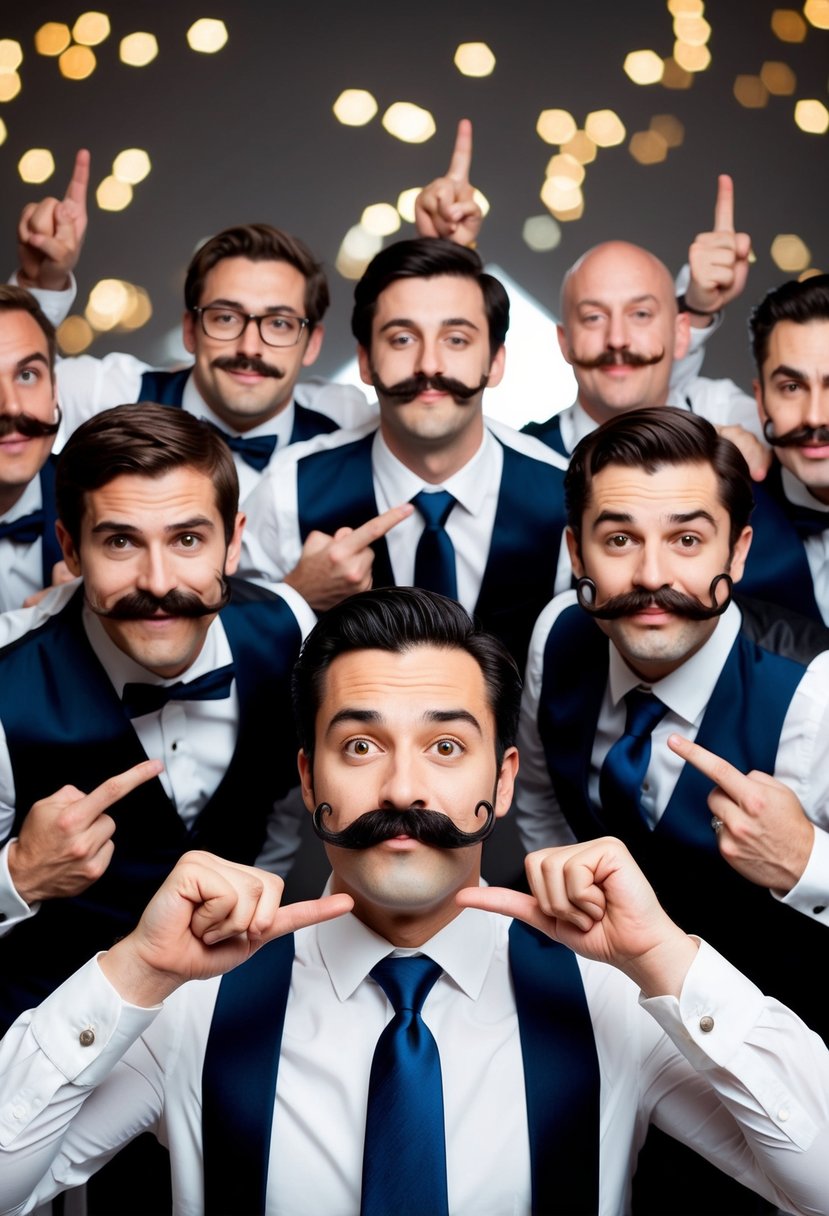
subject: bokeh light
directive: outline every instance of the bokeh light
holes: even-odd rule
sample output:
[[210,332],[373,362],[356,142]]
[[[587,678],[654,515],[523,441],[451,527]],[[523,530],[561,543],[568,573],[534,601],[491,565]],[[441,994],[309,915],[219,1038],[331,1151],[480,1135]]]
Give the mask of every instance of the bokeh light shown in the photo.
[[363,126],[373,119],[378,110],[377,101],[369,91],[362,89],[346,89],[340,93],[333,105],[333,112],[338,121],[344,125],[353,126]]
[[646,131],[636,132],[631,138],[629,145],[629,151],[634,160],[641,164],[646,165],[661,163],[667,158],[668,146],[663,136],[656,130],[650,129]]
[[556,248],[560,244],[562,237],[561,227],[551,215],[541,215],[528,218],[523,225],[522,234],[524,240],[528,247],[535,252],[546,252]]
[[779,234],[773,240],[770,251],[773,261],[781,270],[792,273],[804,270],[808,267],[811,260],[811,252],[802,239],[797,234]]
[[796,102],[794,115],[797,126],[805,132],[813,134],[824,134],[829,128],[829,110],[819,99],[803,99]]
[[605,148],[619,145],[626,139],[626,128],[614,110],[604,109],[589,113],[586,118],[584,128],[587,134],[597,146]]
[[186,37],[188,44],[192,50],[200,53],[209,54],[217,53],[225,46],[228,40],[228,32],[225,24],[222,20],[211,18],[200,18],[188,29]]
[[400,227],[400,215],[397,208],[387,203],[378,203],[367,206],[363,211],[360,222],[361,226],[368,232],[376,236],[388,236],[398,231]]
[[107,176],[96,189],[96,200],[100,209],[108,211],[120,211],[124,209],[131,203],[133,196],[132,186],[128,183],[119,180],[113,176]]
[[628,53],[624,61],[624,71],[633,82],[639,85],[650,85],[660,81],[664,71],[663,59],[652,50],[640,50]]
[[88,78],[94,71],[97,65],[97,59],[91,47],[79,45],[72,45],[59,56],[58,63],[61,74],[66,78],[72,80],[82,80]]
[[55,171],[55,162],[51,150],[40,148],[32,148],[25,152],[18,162],[18,171],[21,178],[24,182],[32,184],[39,184],[49,179]]
[[67,317],[57,328],[57,339],[60,350],[65,356],[74,356],[82,353],[90,346],[96,334],[85,317],[74,314]]
[[760,77],[755,75],[738,75],[735,79],[733,87],[734,96],[739,103],[746,108],[761,108],[767,105],[768,99],[768,92],[765,85]]
[[125,149],[113,160],[113,176],[120,181],[134,185],[139,183],[146,178],[151,169],[151,162],[148,154],[145,150],[136,148]]
[[433,116],[429,111],[409,102],[394,102],[385,112],[382,119],[382,125],[387,132],[399,140],[409,143],[423,143],[435,134],[436,126]]
[[396,206],[399,214],[404,221],[411,223],[415,222],[415,203],[417,198],[421,191],[422,187],[412,187],[401,192],[398,197]]
[[799,43],[805,40],[807,32],[807,25],[800,13],[791,9],[778,9],[773,12],[771,20],[771,27],[773,32],[779,40],[789,43]]
[[536,130],[541,139],[548,144],[560,145],[573,138],[577,131],[577,124],[572,115],[568,111],[561,109],[546,109],[540,113],[536,125]]
[[157,57],[159,49],[157,39],[152,33],[139,31],[126,36],[121,41],[119,45],[119,57],[124,64],[135,67],[142,67],[147,65]]
[[71,44],[71,33],[69,28],[66,24],[57,22],[47,22],[38,29],[34,37],[35,48],[38,53],[44,56],[57,57]]
[[495,56],[487,44],[483,42],[461,43],[457,48],[454,57],[455,66],[464,76],[480,78],[490,75],[494,69],[496,61]]
[[79,16],[72,29],[72,36],[76,43],[88,46],[99,45],[108,37],[111,31],[110,21],[107,15],[101,12],[89,11]]

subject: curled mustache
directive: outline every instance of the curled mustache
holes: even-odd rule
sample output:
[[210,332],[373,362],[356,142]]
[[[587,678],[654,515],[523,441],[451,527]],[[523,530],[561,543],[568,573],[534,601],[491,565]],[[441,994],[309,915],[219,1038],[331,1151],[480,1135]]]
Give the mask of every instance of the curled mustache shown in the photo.
[[769,444],[776,447],[801,447],[811,444],[822,445],[829,444],[829,426],[825,425],[814,427],[805,425],[793,429],[780,436],[776,436],[771,418],[766,418],[763,426],[764,436]]
[[221,590],[220,599],[213,603],[206,603],[194,593],[173,589],[160,598],[140,589],[121,597],[109,610],[102,610],[87,600],[91,609],[99,617],[115,620],[147,620],[159,615],[195,619],[217,613],[229,602],[231,593],[229,584],[223,575],[218,579]]
[[56,434],[60,426],[62,416],[60,408],[57,406],[57,420],[53,423],[47,423],[30,415],[24,413],[16,415],[0,414],[0,440],[11,434],[19,434],[27,438],[34,438],[47,437]]
[[625,348],[620,350],[612,349],[607,349],[594,358],[580,358],[571,352],[571,362],[582,370],[590,370],[613,365],[626,365],[632,367],[642,367],[654,365],[660,363],[665,357],[664,347],[658,354],[647,356]]
[[476,818],[483,807],[486,811],[487,820],[477,832],[467,833],[458,828],[446,814],[432,810],[413,807],[403,810],[375,809],[362,814],[341,832],[332,832],[324,826],[323,818],[332,814],[332,806],[325,802],[319,803],[313,814],[314,831],[324,843],[338,847],[355,850],[363,850],[393,838],[405,835],[426,844],[445,849],[469,847],[483,842],[491,833],[496,822],[493,805],[484,799],[476,803],[475,812]]
[[[693,620],[708,620],[720,615],[725,611],[731,601],[733,592],[733,583],[728,573],[720,573],[712,579],[709,589],[710,605],[667,586],[651,591],[635,588],[628,592],[611,598],[598,607],[595,602],[597,589],[593,580],[585,577],[577,581],[576,588],[579,605],[592,617],[605,620],[613,620],[638,613],[650,607],[657,607],[667,612]],[[727,584],[727,596],[721,605],[716,598],[717,587],[722,580]]]
[[482,392],[488,382],[488,376],[483,376],[477,385],[470,386],[457,379],[439,374],[429,376],[423,373],[417,373],[393,385],[386,385],[375,371],[372,371],[372,381],[376,391],[389,399],[395,404],[405,404],[413,400],[420,394],[431,389],[436,391],[448,393],[456,403],[462,404]]
[[257,356],[240,355],[219,357],[211,362],[211,367],[229,371],[249,372],[281,380],[285,375],[284,371],[265,362]]

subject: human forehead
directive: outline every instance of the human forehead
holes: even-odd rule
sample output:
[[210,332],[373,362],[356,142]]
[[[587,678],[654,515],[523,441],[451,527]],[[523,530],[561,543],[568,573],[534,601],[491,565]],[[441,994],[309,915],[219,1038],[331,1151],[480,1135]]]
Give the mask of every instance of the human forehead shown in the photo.
[[773,375],[779,367],[803,373],[811,377],[813,373],[822,379],[829,374],[829,320],[816,319],[805,323],[784,320],[777,323],[769,334],[767,354],[763,366],[763,377]]
[[213,482],[208,476],[191,467],[181,466],[156,477],[133,474],[121,474],[103,486],[86,492],[84,496],[84,526],[88,531],[105,522],[117,523],[145,532],[163,531],[177,525],[203,521],[221,530],[222,523]]
[[673,284],[667,269],[657,258],[639,247],[622,243],[614,243],[602,246],[586,255],[570,273],[565,284],[564,303],[566,308],[576,308],[585,303],[618,303],[651,297],[663,305],[673,304],[674,295]]
[[13,367],[32,354],[39,354],[44,356],[48,368],[49,364],[49,348],[46,336],[32,315],[24,310],[0,310],[0,365],[4,367]]
[[482,669],[474,657],[460,648],[425,645],[414,646],[400,653],[371,649],[347,652],[334,659],[325,673],[322,697],[317,718],[317,730],[321,739],[352,709],[356,718],[369,713],[377,725],[389,730],[434,727],[437,716],[453,713],[470,716],[472,721],[466,720],[466,727],[489,739],[494,732],[494,718],[489,703]]
[[585,515],[587,524],[596,524],[602,516],[611,524],[628,516],[633,523],[663,526],[676,522],[677,518],[705,512],[719,522],[727,513],[721,501],[717,476],[711,465],[705,462],[687,462],[661,466],[650,472],[643,468],[612,464],[605,467],[592,478],[590,498],[586,506]]
[[304,275],[294,266],[283,260],[253,260],[243,257],[223,258],[207,272],[199,303],[203,305],[218,301],[234,305],[251,312],[262,312],[278,309],[287,309],[304,316],[306,280]]
[[396,322],[407,323],[424,330],[441,328],[463,322],[470,324],[486,336],[488,328],[483,292],[479,283],[470,277],[454,275],[438,275],[430,277],[414,277],[395,280],[381,292],[376,302],[373,324],[373,334],[378,334],[386,327]]

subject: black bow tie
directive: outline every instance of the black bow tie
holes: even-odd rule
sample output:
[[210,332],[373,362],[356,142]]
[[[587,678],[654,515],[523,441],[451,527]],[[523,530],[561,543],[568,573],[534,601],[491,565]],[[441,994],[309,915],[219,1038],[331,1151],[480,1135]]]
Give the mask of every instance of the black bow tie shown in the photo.
[[246,438],[242,436],[231,436],[219,428],[209,424],[215,432],[223,438],[231,450],[239,455],[246,464],[258,472],[262,472],[269,462],[277,445],[277,437],[273,435],[266,435]]
[[5,523],[0,523],[0,540],[7,539],[17,543],[24,544],[33,542],[43,534],[44,526],[44,511],[40,509],[29,514]]
[[801,504],[787,501],[786,513],[792,521],[798,534],[802,539],[819,534],[829,528],[829,511],[821,511]]
[[234,677],[234,665],[230,664],[214,670],[187,683],[181,681],[169,686],[165,686],[143,683],[128,683],[123,686],[122,702],[130,719],[161,710],[170,700],[189,701],[220,700],[228,697]]

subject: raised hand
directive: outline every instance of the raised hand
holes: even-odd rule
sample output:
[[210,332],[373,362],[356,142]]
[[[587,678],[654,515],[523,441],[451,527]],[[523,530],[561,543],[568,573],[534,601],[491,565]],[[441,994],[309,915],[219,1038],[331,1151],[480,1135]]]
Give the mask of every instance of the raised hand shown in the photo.
[[116,823],[106,812],[113,805],[143,783],[156,777],[164,768],[160,760],[147,760],[120,774],[110,778],[88,794],[68,785],[33,805],[23,820],[18,839],[10,845],[8,856],[9,872],[16,891],[28,905],[41,900],[74,896],[85,890],[105,872],[115,851],[112,839]]
[[136,929],[112,948],[101,960],[102,969],[122,997],[131,1003],[146,1006],[156,1005],[184,982],[223,974],[241,963],[267,941],[300,928],[345,914],[354,906],[350,896],[339,894],[280,907],[284,883],[277,876],[255,868],[233,863],[206,852],[185,853],[146,908]]
[[685,293],[686,302],[694,309],[702,313],[715,313],[739,296],[745,288],[751,251],[751,240],[748,234],[735,232],[734,213],[734,189],[732,179],[727,175],[719,175],[713,231],[698,234],[689,249],[690,281]]
[[24,206],[18,225],[19,282],[21,286],[41,288],[48,290],[62,290],[69,286],[71,273],[78,262],[87,226],[87,194],[90,164],[90,153],[82,148],[76,156],[73,174],[62,201],[52,197]]
[[403,504],[388,510],[355,529],[344,527],[337,530],[333,536],[315,530],[306,537],[299,562],[283,581],[301,593],[307,602],[317,612],[325,611],[349,596],[371,588],[374,555],[371,545],[414,512],[412,504]]
[[748,464],[752,479],[757,482],[764,480],[771,465],[772,457],[771,449],[765,445],[751,432],[738,424],[717,426],[717,431],[724,438],[728,439],[736,445]]
[[446,238],[465,246],[472,246],[477,240],[483,219],[481,210],[474,197],[474,191],[469,179],[472,154],[472,123],[463,118],[459,123],[454,147],[447,174],[433,181],[420,192],[415,204],[415,223],[420,236]]
[[525,863],[532,895],[495,887],[466,888],[457,895],[458,903],[465,907],[476,907],[519,918],[585,957],[611,964],[629,975],[647,995],[678,994],[697,945],[665,913],[645,877],[621,841],[608,837],[528,854]]
[[717,845],[724,860],[748,880],[782,894],[787,893],[799,881],[808,862],[814,842],[814,826],[806,816],[796,795],[785,785],[768,774],[756,771],[745,774],[715,754],[679,735],[670,735],[667,743],[673,751],[713,781],[715,786],[708,798],[709,809],[722,826],[716,828]]

